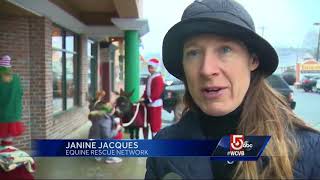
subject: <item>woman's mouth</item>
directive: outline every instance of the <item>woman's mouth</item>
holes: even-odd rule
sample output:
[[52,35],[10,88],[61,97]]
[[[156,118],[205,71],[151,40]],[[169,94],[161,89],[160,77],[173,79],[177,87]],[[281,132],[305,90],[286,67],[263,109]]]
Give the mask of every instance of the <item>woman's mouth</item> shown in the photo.
[[215,99],[220,97],[224,94],[224,90],[228,88],[226,87],[218,86],[220,87],[206,87],[201,89],[202,95],[207,99]]

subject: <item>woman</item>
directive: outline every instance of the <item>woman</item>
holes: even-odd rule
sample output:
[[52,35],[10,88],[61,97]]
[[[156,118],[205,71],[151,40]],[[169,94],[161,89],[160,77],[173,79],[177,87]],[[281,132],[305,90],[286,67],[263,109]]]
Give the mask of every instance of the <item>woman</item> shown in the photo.
[[232,178],[259,179],[320,178],[320,156],[317,152],[320,148],[320,133],[309,127],[291,111],[283,97],[272,89],[264,79],[276,70],[278,63],[278,57],[273,47],[265,40],[255,33],[254,24],[249,14],[241,5],[232,0],[197,0],[185,10],[181,21],[172,27],[165,36],[163,44],[163,58],[164,64],[168,71],[185,83],[186,91],[184,98],[186,107],[179,123],[164,129],[158,133],[155,139],[218,139],[225,135],[233,134],[254,135],[270,135],[271,139],[264,152],[263,156],[257,161],[247,162],[243,161],[234,163],[218,161],[210,161],[208,157],[158,158],[148,158],[147,165],[146,179],[153,178],[179,178],[192,179]]
[[[89,130],[89,133],[88,138],[91,139],[110,139],[121,138],[121,132],[120,134],[121,126],[118,122],[118,118],[114,118],[114,107],[111,102],[106,102],[104,101],[105,97],[105,91],[99,91],[101,92],[97,92],[97,94],[96,98],[91,101],[89,107],[90,112],[87,118],[91,121],[92,125]],[[122,162],[122,159],[118,157],[106,157],[105,159],[105,163],[109,164]],[[96,161],[100,161],[103,159],[100,157],[95,157]]]

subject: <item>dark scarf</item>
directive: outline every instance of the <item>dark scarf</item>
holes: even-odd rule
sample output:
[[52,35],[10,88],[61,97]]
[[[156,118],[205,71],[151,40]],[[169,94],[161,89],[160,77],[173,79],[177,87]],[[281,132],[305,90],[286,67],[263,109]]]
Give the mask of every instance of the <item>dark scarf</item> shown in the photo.
[[242,106],[239,106],[238,108],[231,112],[226,115],[217,117],[207,115],[201,112],[200,111],[201,117],[200,126],[205,136],[209,139],[219,139],[223,136],[236,133],[236,128],[237,128],[241,113],[242,109]]
[[[201,119],[200,124],[201,129],[207,139],[214,139],[218,140],[219,139],[223,136],[232,134],[236,134],[236,129],[238,125],[240,117],[242,110],[242,106],[240,106],[232,112],[226,115],[218,117],[209,116],[205,114],[199,110],[200,115]],[[212,170],[215,178],[222,179],[226,179],[231,179],[234,174],[234,171],[237,163],[235,162],[232,164],[228,164],[227,162],[223,161],[212,161],[211,164]]]

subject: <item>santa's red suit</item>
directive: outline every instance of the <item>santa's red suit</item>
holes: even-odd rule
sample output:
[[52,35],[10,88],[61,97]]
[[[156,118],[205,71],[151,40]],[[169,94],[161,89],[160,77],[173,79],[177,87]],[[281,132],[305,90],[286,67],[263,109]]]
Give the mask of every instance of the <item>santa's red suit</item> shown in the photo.
[[160,131],[162,122],[161,116],[161,112],[163,103],[161,96],[163,92],[164,87],[164,83],[162,75],[158,72],[154,73],[148,77],[145,90],[143,96],[144,99],[148,99],[149,103],[147,105],[147,115],[148,121],[150,124],[153,135],[159,131]]

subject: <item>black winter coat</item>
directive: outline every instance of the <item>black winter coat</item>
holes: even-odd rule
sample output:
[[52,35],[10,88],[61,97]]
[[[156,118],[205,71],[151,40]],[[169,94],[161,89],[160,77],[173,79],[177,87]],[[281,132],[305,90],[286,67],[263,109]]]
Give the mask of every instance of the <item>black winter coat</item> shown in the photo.
[[[168,178],[197,179],[212,179],[215,177],[214,172],[211,167],[211,162],[209,157],[151,157],[147,159],[145,179],[164,179]],[[320,179],[320,133],[313,132],[305,130],[296,130],[296,136],[301,148],[298,158],[294,167],[294,179]],[[204,139],[206,138],[201,130],[196,113],[192,112],[188,112],[180,121],[181,122],[163,129],[155,136],[155,139]],[[226,162],[225,166],[229,166]]]

